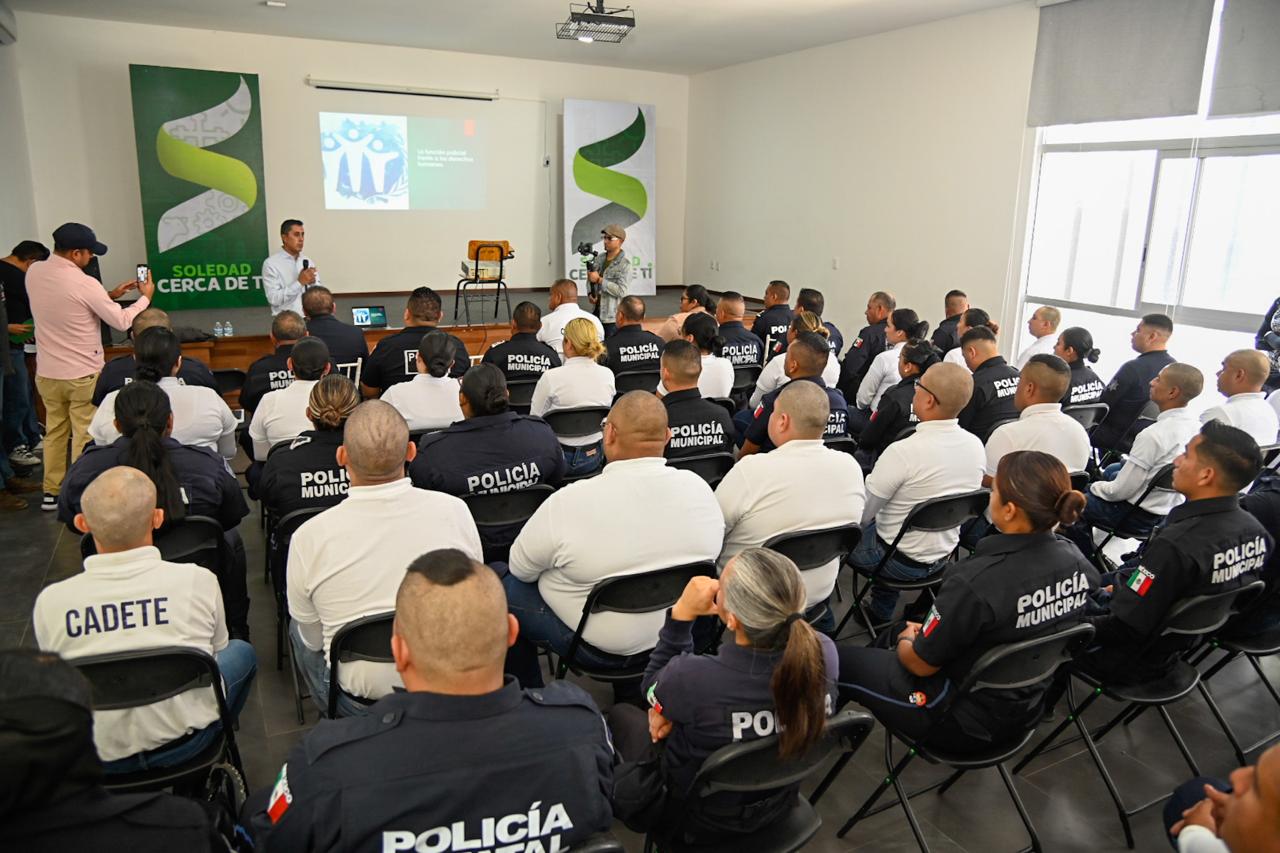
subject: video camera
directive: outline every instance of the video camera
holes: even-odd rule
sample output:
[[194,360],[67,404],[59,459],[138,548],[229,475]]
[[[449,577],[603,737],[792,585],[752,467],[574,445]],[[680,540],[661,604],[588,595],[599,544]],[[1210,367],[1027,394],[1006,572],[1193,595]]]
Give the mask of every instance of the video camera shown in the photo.
[[[595,265],[599,252],[595,250],[592,243],[584,241],[579,243],[576,248],[576,252],[585,260],[586,266],[588,272],[597,271]],[[598,296],[600,291],[600,284],[589,283],[589,294],[592,296]]]

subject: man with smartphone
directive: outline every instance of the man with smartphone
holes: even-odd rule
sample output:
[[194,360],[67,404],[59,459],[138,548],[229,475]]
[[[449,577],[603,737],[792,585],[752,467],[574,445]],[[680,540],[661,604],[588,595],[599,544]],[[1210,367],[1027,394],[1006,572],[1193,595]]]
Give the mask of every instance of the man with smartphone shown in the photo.
[[320,283],[317,270],[309,258],[303,255],[305,233],[303,221],[296,219],[285,219],[280,228],[282,249],[265,260],[262,269],[263,285],[273,316],[285,310],[290,310],[303,315],[302,295],[307,288]]

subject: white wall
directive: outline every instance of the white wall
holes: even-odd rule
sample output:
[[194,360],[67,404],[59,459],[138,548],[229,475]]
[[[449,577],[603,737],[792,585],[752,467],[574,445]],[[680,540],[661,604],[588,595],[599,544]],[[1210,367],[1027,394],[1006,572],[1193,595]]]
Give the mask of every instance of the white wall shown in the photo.
[[0,235],[0,256],[7,255],[12,247],[23,239],[39,239],[46,244],[52,244],[46,230],[37,231],[31,184],[27,143],[23,118],[22,101],[19,83],[19,56],[15,45],[0,46],[0,117],[0,184]]
[[[251,72],[260,74],[268,222],[271,230],[286,216],[307,221],[307,247],[328,286],[336,291],[406,290],[423,283],[451,289],[468,239],[509,239],[518,250],[507,281],[513,286],[547,285],[561,270],[560,113],[564,96],[653,103],[657,113],[658,284],[683,281],[686,141],[689,78],[677,75],[427,50],[272,37],[18,13],[21,94],[35,195],[35,221],[42,236],[68,219],[89,223],[112,250],[103,262],[104,279],[125,281],[144,252],[128,70],[130,63]],[[458,103],[417,97],[325,92],[304,85],[307,77],[468,90],[497,90],[510,99],[476,107],[496,109],[500,126],[519,128],[517,140],[498,134],[489,151],[501,161],[509,185],[488,187],[498,226],[473,213],[324,211],[317,112],[328,110],[429,116]],[[11,75],[0,64],[0,105],[8,105]],[[542,168],[544,129],[549,140],[552,168]],[[278,246],[278,234],[268,237],[273,252]]]
[[691,78],[685,275],[689,281],[759,295],[771,277],[823,289],[829,318],[851,338],[865,322],[861,314],[869,292],[884,289],[896,294],[899,307],[913,307],[934,325],[942,318],[942,293],[955,286],[969,293],[972,303],[1001,316],[1007,286],[1015,291],[1021,230],[1015,234],[1020,176],[1027,173],[1035,136],[1024,127],[1038,21],[1035,5],[1029,2],[700,74]]

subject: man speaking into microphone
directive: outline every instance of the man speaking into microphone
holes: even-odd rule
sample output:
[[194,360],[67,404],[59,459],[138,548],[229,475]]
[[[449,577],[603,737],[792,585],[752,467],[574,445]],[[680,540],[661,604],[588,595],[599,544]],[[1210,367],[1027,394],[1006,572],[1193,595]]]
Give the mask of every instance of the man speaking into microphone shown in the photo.
[[282,250],[268,257],[264,262],[262,270],[263,285],[273,316],[285,310],[291,310],[302,315],[302,294],[309,287],[320,283],[317,269],[303,253],[305,234],[303,222],[296,219],[286,219],[280,227]]

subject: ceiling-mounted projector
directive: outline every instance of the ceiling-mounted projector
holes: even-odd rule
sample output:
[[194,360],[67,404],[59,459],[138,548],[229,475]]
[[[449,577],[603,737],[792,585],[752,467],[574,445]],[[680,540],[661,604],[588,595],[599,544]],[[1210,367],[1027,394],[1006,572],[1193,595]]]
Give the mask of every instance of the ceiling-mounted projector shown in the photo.
[[630,7],[618,8],[606,8],[602,0],[596,0],[595,4],[570,4],[570,14],[567,21],[556,24],[556,34],[558,39],[575,40],[586,42],[600,42],[617,43],[622,41],[635,27],[634,11]]

